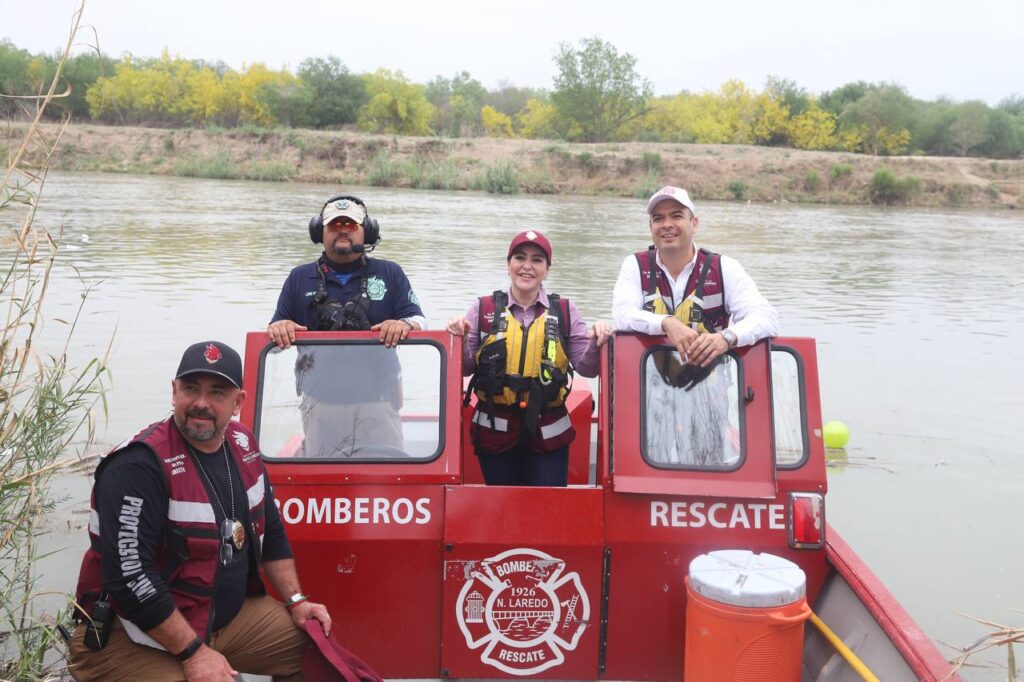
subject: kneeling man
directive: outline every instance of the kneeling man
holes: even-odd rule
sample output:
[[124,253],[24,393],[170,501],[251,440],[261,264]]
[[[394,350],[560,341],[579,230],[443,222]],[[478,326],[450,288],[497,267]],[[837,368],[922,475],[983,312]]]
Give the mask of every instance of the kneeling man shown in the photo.
[[[213,341],[194,344],[185,351],[172,384],[173,417],[151,425],[101,459],[95,474],[89,528],[91,546],[83,560],[76,594],[78,623],[69,646],[72,674],[76,680],[233,680],[238,671],[275,676],[276,680],[302,679],[300,665],[309,640],[301,628],[310,617],[319,620],[329,634],[332,619],[323,605],[309,601],[300,588],[291,552],[253,433],[231,417],[237,416],[244,401],[241,357],[227,345]],[[260,567],[278,594],[288,598],[284,604],[266,595],[259,573]]]

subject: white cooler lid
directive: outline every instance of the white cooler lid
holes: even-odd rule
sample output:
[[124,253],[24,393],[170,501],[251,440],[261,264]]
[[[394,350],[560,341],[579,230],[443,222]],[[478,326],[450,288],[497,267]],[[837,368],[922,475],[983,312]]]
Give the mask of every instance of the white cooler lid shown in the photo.
[[692,560],[689,567],[690,586],[697,593],[715,602],[744,607],[772,607],[790,604],[805,596],[806,580],[804,572],[796,564],[780,557],[764,553],[758,554],[745,550],[721,550],[701,555]]

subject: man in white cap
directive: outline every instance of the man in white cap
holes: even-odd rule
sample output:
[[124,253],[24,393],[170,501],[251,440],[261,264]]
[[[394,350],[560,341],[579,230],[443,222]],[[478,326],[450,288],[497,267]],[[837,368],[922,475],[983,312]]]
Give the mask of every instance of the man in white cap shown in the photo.
[[[753,280],[736,260],[698,247],[693,241],[700,225],[695,206],[685,189],[668,186],[657,191],[647,203],[652,244],[649,248],[629,256],[624,260],[613,292],[613,321],[616,329],[665,336],[678,352],[682,365],[661,373],[667,384],[692,387],[706,377],[717,359],[731,349],[751,345],[762,339],[776,336],[779,328],[778,313],[759,291]],[[671,458],[683,457],[677,451]]]
[[268,332],[271,341],[284,349],[294,342],[296,331],[376,331],[385,346],[393,347],[413,330],[425,328],[425,319],[418,300],[402,268],[392,261],[366,256],[367,252],[373,251],[382,239],[379,222],[369,215],[365,204],[360,198],[350,195],[338,195],[329,199],[309,224],[309,237],[314,243],[323,245],[323,252],[317,261],[304,264],[293,269],[283,286]]

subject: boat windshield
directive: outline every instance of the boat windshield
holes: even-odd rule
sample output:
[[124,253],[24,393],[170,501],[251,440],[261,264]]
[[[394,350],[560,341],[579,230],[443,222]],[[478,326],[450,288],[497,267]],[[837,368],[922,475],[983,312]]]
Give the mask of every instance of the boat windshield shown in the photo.
[[430,461],[440,453],[442,428],[441,409],[443,402],[443,364],[441,347],[430,340],[410,341],[388,350],[378,342],[336,340],[298,343],[284,350],[273,349],[263,356],[255,423],[256,432],[264,453],[270,459],[285,458],[298,461],[392,461],[396,459]]
[[642,451],[644,459],[654,467],[665,468],[728,470],[739,466],[741,458],[741,426],[738,363],[732,355],[725,355],[706,378],[694,384],[693,366],[685,364],[676,350],[670,347],[653,347],[645,356],[643,362],[643,376],[644,389]]

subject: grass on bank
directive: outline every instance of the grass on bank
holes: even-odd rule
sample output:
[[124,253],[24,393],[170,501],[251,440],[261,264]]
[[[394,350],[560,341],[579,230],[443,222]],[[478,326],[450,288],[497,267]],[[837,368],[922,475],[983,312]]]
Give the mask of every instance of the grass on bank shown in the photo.
[[499,161],[476,170],[460,169],[453,159],[426,155],[418,155],[411,157],[398,157],[387,150],[380,150],[367,164],[364,172],[367,184],[380,187],[406,187],[418,189],[445,190],[451,191],[468,189],[496,194],[516,194],[525,188],[534,193],[552,193],[556,190],[549,174],[543,171],[524,173],[514,161]]

